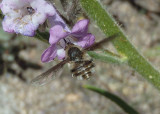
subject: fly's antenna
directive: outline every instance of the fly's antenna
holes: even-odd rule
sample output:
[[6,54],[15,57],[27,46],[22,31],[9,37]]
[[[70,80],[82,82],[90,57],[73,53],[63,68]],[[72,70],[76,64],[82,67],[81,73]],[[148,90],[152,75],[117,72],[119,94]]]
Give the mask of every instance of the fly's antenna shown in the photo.
[[71,43],[69,42],[65,39],[63,39],[66,45],[67,43],[67,45]]
[[63,39],[66,44],[68,45],[72,44],[69,38],[66,40],[67,39]]

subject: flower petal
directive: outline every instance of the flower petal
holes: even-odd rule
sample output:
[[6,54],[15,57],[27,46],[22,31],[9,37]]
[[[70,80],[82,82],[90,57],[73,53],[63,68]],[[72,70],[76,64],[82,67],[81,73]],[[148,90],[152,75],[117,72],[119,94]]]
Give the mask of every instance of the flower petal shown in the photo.
[[[35,32],[37,29],[39,25],[44,23],[48,16],[54,16],[56,13],[56,11],[54,7],[50,4],[45,1],[47,0],[2,0],[0,7],[2,11],[5,16],[5,18],[2,23],[3,25],[3,29],[7,32],[13,33],[13,32],[22,34],[28,36],[34,36]],[[28,10],[28,6],[30,9],[30,7],[34,10]]]
[[63,60],[65,57],[65,52],[64,48],[63,48],[58,45],[57,48],[57,56],[59,60]]
[[[44,0],[31,0],[30,3],[31,7],[36,10],[34,16],[33,14],[32,20],[34,24],[43,24],[48,16],[52,16],[56,14],[56,9],[50,4],[49,4]],[[38,6],[37,4],[38,2]]]
[[2,22],[3,29],[5,32],[14,33],[15,24],[13,23],[13,19],[10,19],[6,16],[5,16]]
[[48,18],[49,26],[50,28],[56,25],[61,25],[64,29],[65,31],[70,32],[71,31],[67,25],[64,21],[59,15],[56,11],[56,14],[53,16],[49,16]]
[[85,19],[78,21],[74,26],[72,29],[71,34],[74,36],[80,38],[78,37],[82,37],[87,34],[89,21],[88,19]]
[[[22,34],[26,36],[34,36],[35,35],[35,31],[38,27],[38,24],[33,24],[32,21],[28,21],[28,22],[25,20],[30,19],[30,16],[26,16],[21,20],[16,20],[18,21],[16,22],[20,24],[17,24],[16,25],[14,29],[16,33],[18,33]],[[26,22],[26,24],[23,23]]]
[[90,47],[95,41],[95,36],[89,33],[87,35],[80,39],[78,41],[76,44],[81,47],[84,48]]
[[9,13],[11,10],[19,8],[21,8],[28,2],[25,0],[2,0],[1,4],[2,8],[2,12],[5,13]]
[[68,32],[65,32],[62,26],[58,25],[55,26],[50,29],[50,35],[49,42],[50,44],[54,44],[58,43],[61,39],[65,38],[68,34]]
[[44,62],[49,62],[53,60],[54,60],[54,59],[57,55],[57,50],[56,45],[52,45],[44,51],[41,57],[41,61]]
[[45,14],[48,16],[52,16],[55,15],[56,11],[56,9],[50,4],[45,1],[47,0],[31,0],[30,3],[31,6],[34,10],[35,8],[37,12]]

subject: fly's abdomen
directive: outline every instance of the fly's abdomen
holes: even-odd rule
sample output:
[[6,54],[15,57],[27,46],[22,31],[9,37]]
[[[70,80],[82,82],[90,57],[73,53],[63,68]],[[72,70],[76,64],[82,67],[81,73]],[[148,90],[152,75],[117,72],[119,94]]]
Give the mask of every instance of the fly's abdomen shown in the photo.
[[76,61],[74,64],[74,66],[72,70],[71,69],[72,77],[76,77],[81,80],[84,79],[89,79],[92,75],[92,70],[95,65],[94,64],[92,60],[87,60],[83,61]]

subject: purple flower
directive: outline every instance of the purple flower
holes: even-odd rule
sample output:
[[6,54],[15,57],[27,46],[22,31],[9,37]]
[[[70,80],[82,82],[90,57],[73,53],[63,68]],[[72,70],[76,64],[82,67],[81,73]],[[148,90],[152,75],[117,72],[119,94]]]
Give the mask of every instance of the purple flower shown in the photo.
[[65,41],[67,41],[74,44],[75,45],[77,45],[83,48],[89,47],[90,46],[94,43],[95,39],[94,35],[90,34],[92,33],[86,33],[88,32],[88,28],[89,20],[85,19],[77,22],[72,29],[71,32],[65,31],[63,27],[60,25],[56,25],[50,29],[50,37],[49,39],[50,47],[45,50],[42,55],[41,60],[43,62],[49,62],[53,60],[54,60],[57,56],[59,60],[61,60],[65,58],[65,48],[66,44]]
[[63,27],[64,29],[65,30],[69,32],[70,30],[67,25],[64,21],[60,16],[57,10],[54,16],[52,16],[48,17],[49,26],[48,24],[49,28],[52,28],[54,26],[59,25]]
[[49,4],[44,0],[2,0],[0,7],[2,11],[5,16],[3,21],[2,23],[4,31],[12,33],[20,33],[27,36],[34,36],[35,32],[37,29],[39,25],[44,23],[48,16],[52,16],[55,15],[56,10],[55,9],[51,4]]

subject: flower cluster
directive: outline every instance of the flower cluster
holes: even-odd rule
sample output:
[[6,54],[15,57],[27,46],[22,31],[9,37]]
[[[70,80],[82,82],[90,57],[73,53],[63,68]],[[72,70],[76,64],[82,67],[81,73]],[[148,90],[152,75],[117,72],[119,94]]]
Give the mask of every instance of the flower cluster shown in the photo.
[[88,32],[88,28],[89,20],[85,19],[77,22],[72,29],[71,32],[69,32],[65,31],[61,25],[57,25],[51,28],[50,31],[50,35],[49,42],[51,46],[47,49],[46,49],[42,55],[42,59],[41,57],[42,62],[48,62],[54,60],[55,57],[57,56],[60,60],[65,58],[65,50],[64,50],[66,45],[64,39],[67,40],[72,43],[81,47],[84,48],[91,46],[94,43],[95,39],[94,35],[90,34],[92,33],[86,33]]
[[48,16],[52,16],[55,15],[55,11],[56,12],[54,8],[51,4],[49,4],[44,0],[2,0],[0,7],[2,11],[5,16],[3,21],[2,24],[4,31],[12,33],[19,33],[28,36],[34,36],[35,32],[39,26],[39,25],[44,23]]
[[3,21],[2,23],[4,31],[12,33],[19,33],[28,36],[34,36],[36,31],[40,24],[43,24],[47,18],[50,24],[50,36],[49,40],[50,46],[43,53],[41,58],[42,62],[49,62],[53,60],[54,60],[57,56],[59,60],[63,60],[65,57],[65,53],[66,41],[84,48],[91,46],[94,43],[95,39],[94,34],[93,36],[90,32],[89,34],[88,31],[89,20],[85,19],[78,21],[73,27],[71,31],[59,15],[55,8],[50,4],[44,0],[2,0],[0,7],[2,11],[5,16]]

